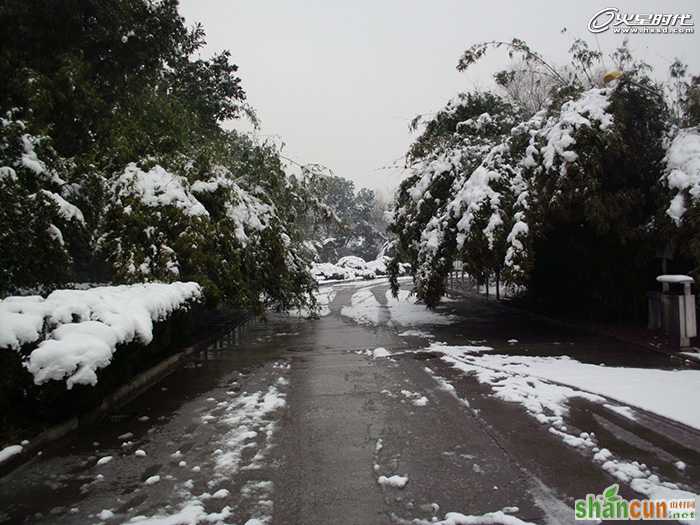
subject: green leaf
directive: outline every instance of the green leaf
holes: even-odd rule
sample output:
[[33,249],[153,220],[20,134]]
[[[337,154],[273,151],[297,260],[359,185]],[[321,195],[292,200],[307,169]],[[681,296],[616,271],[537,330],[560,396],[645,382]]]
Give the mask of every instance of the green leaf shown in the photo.
[[618,484],[614,484],[605,489],[603,493],[604,499],[613,501],[619,499],[618,494],[619,486]]

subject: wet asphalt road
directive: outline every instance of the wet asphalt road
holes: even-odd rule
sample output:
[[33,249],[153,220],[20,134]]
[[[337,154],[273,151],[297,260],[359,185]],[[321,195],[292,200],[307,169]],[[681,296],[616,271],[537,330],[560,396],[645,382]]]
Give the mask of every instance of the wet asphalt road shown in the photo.
[[[488,387],[455,370],[429,353],[402,352],[429,346],[425,336],[399,336],[407,327],[391,322],[388,310],[380,312],[377,325],[359,324],[340,313],[358,289],[370,290],[381,305],[386,304],[386,282],[337,285],[327,315],[314,320],[279,315],[224,337],[191,359],[147,392],[105,420],[59,442],[0,482],[0,523],[187,523],[362,524],[423,523],[452,511],[476,515],[504,509],[523,520],[538,523],[573,523],[572,501],[610,485],[614,480],[594,463],[550,433],[518,405],[493,398]],[[606,339],[547,324],[477,298],[446,303],[439,311],[460,316],[452,325],[413,325],[450,344],[487,344],[506,354],[571,355],[584,362],[641,367],[671,367],[664,358]],[[649,416],[636,424],[584,401],[571,404],[571,425],[595,430],[602,445],[654,465],[670,479],[694,486],[700,467],[700,444],[696,434],[669,427]],[[403,489],[377,484],[378,476],[407,476]],[[374,359],[364,353],[381,346],[395,354],[391,359]],[[689,466],[682,475],[667,466],[679,458]],[[435,377],[446,379],[456,389],[452,392],[442,387]],[[624,485],[622,495],[634,495]],[[507,344],[514,337],[522,344]]]

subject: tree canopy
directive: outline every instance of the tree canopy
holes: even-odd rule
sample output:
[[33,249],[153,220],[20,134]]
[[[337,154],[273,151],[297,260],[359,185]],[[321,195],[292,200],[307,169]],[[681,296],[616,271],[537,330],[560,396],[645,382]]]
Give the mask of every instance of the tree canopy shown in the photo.
[[[9,30],[0,49],[0,115],[0,293],[4,294],[63,286],[72,281],[116,282],[194,280],[204,285],[210,302],[259,311],[267,307],[289,308],[313,303],[314,282],[308,268],[314,254],[307,241],[308,226],[320,222],[319,205],[345,210],[356,209],[354,190],[349,208],[344,202],[322,203],[319,197],[340,198],[343,192],[328,193],[309,185],[305,177],[289,175],[278,147],[221,127],[224,121],[244,117],[255,120],[230,52],[225,51],[204,59],[200,55],[206,39],[202,26],[188,27],[178,12],[177,0],[115,0],[54,2],[9,0],[0,6],[0,23]],[[317,185],[353,185],[346,180],[326,178]]]
[[602,54],[576,39],[570,50],[571,62],[563,67],[553,66],[521,40],[509,42],[486,42],[470,47],[460,58],[458,70],[468,69],[491,49],[506,48],[518,64],[495,74],[497,89],[460,94],[425,123],[406,156],[410,175],[400,186],[390,228],[397,238],[396,258],[412,262],[417,295],[431,307],[444,295],[446,274],[457,265],[482,282],[489,276],[525,291],[530,299],[563,309],[593,311],[602,316],[635,316],[643,310],[646,292],[661,269],[655,254],[673,244],[676,270],[699,275],[700,253],[697,248],[700,229],[696,214],[700,203],[698,163],[697,98],[697,79],[689,80],[681,63],[672,64],[673,85],[662,85],[651,78],[649,66],[634,59],[625,44],[610,57],[620,70],[615,79],[605,83]]

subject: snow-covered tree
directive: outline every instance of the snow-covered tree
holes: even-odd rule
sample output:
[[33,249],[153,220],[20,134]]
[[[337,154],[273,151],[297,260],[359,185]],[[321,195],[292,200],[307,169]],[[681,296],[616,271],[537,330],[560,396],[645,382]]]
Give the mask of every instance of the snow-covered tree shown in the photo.
[[199,24],[189,29],[177,11],[177,1],[117,0],[30,4],[13,0],[0,5],[0,22],[13,30],[3,42],[0,72],[8,81],[0,85],[0,110],[3,117],[0,133],[0,238],[3,248],[0,258],[0,293],[6,293],[22,287],[45,287],[71,280],[111,281],[115,282],[196,280],[205,286],[208,301],[258,311],[268,306],[285,308],[312,303],[313,281],[300,223],[295,179],[285,172],[278,149],[243,135],[223,130],[221,121],[246,115],[254,119],[228,50],[205,60],[198,53],[204,44],[204,32]]
[[53,148],[49,137],[29,134],[23,121],[14,119],[11,113],[0,120],[0,226],[0,293],[13,291],[40,283],[49,288],[64,282],[72,276],[72,254],[79,250],[78,244],[83,242],[85,234],[85,220],[81,210],[69,202],[73,188],[63,178],[69,169],[68,163],[59,157]]
[[[407,154],[409,175],[398,191],[391,229],[397,236],[398,253],[389,268],[396,269],[400,258],[412,262],[417,295],[431,307],[445,292],[445,277],[457,260],[472,275],[481,280],[488,276],[525,287],[532,298],[562,307],[588,309],[591,304],[600,305],[596,312],[605,315],[633,315],[643,310],[644,294],[655,271],[654,253],[668,235],[660,205],[670,189],[676,191],[668,214],[684,211],[693,194],[691,177],[681,176],[671,167],[673,154],[667,155],[666,186],[661,182],[669,134],[686,141],[688,135],[674,135],[663,87],[650,79],[648,66],[633,59],[625,45],[616,51],[613,58],[623,69],[604,87],[600,87],[600,55],[578,40],[571,48],[572,63],[559,69],[552,66],[523,42],[516,40],[510,43],[490,42],[470,47],[461,58],[458,69],[467,69],[490,48],[504,47],[546,78],[550,89],[545,108],[533,113],[534,106],[525,108],[512,96],[509,101],[489,93],[463,95],[448,104],[427,123]],[[499,73],[500,83],[509,81],[510,75]]]

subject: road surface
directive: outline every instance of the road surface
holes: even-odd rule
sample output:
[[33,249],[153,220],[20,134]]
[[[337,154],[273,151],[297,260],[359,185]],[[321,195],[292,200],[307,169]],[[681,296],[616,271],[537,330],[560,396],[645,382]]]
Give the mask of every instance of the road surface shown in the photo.
[[[279,524],[343,524],[440,523],[449,512],[478,517],[490,523],[573,523],[573,501],[620,481],[623,496],[638,497],[631,474],[627,483],[620,475],[634,461],[645,474],[697,494],[700,484],[700,442],[694,430],[638,409],[634,416],[586,392],[565,390],[557,383],[502,373],[479,364],[482,352],[552,362],[553,356],[571,355],[580,363],[654,370],[670,368],[664,359],[615,342],[551,325],[477,298],[453,300],[430,313],[403,292],[399,301],[388,298],[386,281],[341,283],[322,289],[323,312],[319,320],[280,314],[219,339],[134,401],[106,419],[56,443],[26,465],[0,481],[0,523]],[[520,388],[539,387],[518,400],[494,395],[499,385],[521,380]],[[617,470],[592,455],[604,449],[612,452]],[[472,365],[493,376],[491,384],[468,370]],[[464,347],[452,362],[444,348]],[[447,523],[461,523],[456,514]]]

